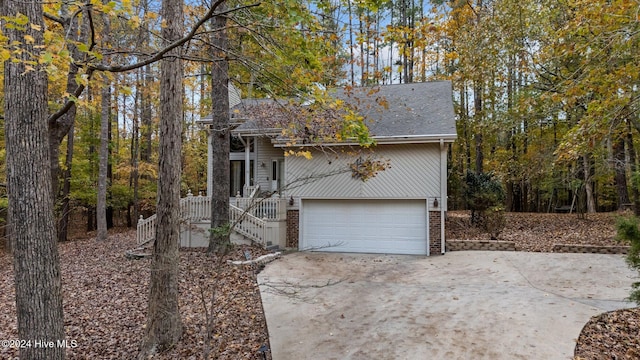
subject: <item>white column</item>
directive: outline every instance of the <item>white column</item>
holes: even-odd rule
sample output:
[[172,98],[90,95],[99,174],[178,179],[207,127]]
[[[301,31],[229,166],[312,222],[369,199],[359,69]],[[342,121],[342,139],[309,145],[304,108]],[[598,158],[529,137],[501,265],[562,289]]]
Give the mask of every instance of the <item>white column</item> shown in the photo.
[[440,139],[440,195],[441,199],[440,206],[440,213],[441,249],[441,253],[444,254],[445,252],[445,247],[446,243],[445,238],[445,211],[448,205],[447,202],[447,148],[446,144],[443,139]]
[[213,156],[212,137],[212,132],[209,128],[207,131],[207,145],[208,149],[207,158],[207,196],[211,197],[213,192],[213,186],[212,182],[213,176],[213,169],[212,160]]
[[[246,191],[250,185],[250,149],[252,137],[248,137],[247,139],[246,137],[245,148],[245,175],[244,188],[242,188]],[[251,194],[244,194],[245,198]]]

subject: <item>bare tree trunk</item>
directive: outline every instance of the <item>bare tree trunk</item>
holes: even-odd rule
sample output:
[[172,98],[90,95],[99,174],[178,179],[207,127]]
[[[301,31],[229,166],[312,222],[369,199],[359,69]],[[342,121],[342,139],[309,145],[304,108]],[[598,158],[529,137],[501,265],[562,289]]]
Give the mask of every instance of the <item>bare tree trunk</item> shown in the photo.
[[[69,134],[73,135],[73,125],[75,122],[77,108],[74,103],[67,112],[58,120],[49,122],[48,126],[49,132],[49,144],[51,175],[52,196],[56,199],[59,191],[59,184],[60,168],[59,164],[60,150],[60,145],[66,135],[69,140]],[[63,176],[63,192],[61,197],[62,203],[60,218],[57,229],[58,237],[58,241],[65,241],[67,238],[69,218],[69,192],[70,162],[72,158],[73,151],[71,151],[71,159],[68,145],[66,162],[67,168]],[[74,40],[80,42],[85,42],[88,33],[86,17],[75,17],[69,21],[68,26],[67,33],[72,34]],[[78,86],[75,79],[79,69],[75,63],[71,62],[67,76],[66,93],[74,93]],[[72,55],[73,59],[79,59],[84,55],[77,48],[72,40],[67,45]],[[61,11],[65,16],[69,16],[67,6],[63,4]],[[77,22],[82,18],[82,24]],[[73,147],[73,139],[70,139],[71,143]]]
[[108,131],[110,115],[110,83],[105,83],[102,92],[101,109],[100,143],[99,154],[99,163],[98,186],[96,209],[97,223],[97,240],[102,241],[106,240],[108,235],[107,228],[106,208],[107,206],[107,177],[108,155]]
[[[63,178],[62,201],[62,207],[60,219],[58,225],[58,241],[66,241],[68,236],[68,231],[71,207],[70,206],[70,197],[72,168],[74,137],[74,128],[73,124],[67,136],[67,150],[65,162],[65,170]],[[68,111],[75,117],[75,106]],[[66,116],[70,116],[68,113]]]
[[[226,245],[229,241],[229,233],[221,230],[229,223],[229,199],[230,195],[229,182],[229,155],[230,137],[229,128],[228,65],[226,50],[228,46],[228,42],[226,30],[226,16],[217,16],[212,19],[212,29],[221,29],[213,33],[212,40],[214,55],[214,61],[212,65],[212,135],[210,139],[213,150],[213,158],[211,159],[213,167],[212,192],[211,226],[212,230],[209,245],[209,251],[215,251]],[[226,3],[220,6],[220,13],[226,9]]]
[[[627,119],[627,130],[628,130],[626,138],[627,149],[629,156],[630,173],[632,174],[632,180],[635,175],[637,171],[637,162],[635,150],[633,143],[633,136],[631,126],[631,122]],[[640,192],[637,183],[631,180],[631,184],[634,208],[634,212],[636,216],[640,216]]]
[[592,171],[591,160],[591,156],[592,155],[588,154],[583,157],[584,177],[586,201],[586,213],[595,213],[596,209],[595,198],[593,192],[593,187],[591,169]]
[[[106,176],[107,180],[106,197],[106,202],[105,217],[107,226],[107,230],[113,228],[114,224],[114,218],[113,220],[114,211],[113,207],[110,203],[112,199],[111,185],[113,182],[113,166],[112,162],[115,160],[113,154],[113,148],[109,145],[113,144],[112,135],[113,135],[112,128],[112,120],[115,116],[110,111],[107,124],[107,169]],[[109,110],[112,106],[112,97],[110,92],[109,97]],[[117,154],[117,148],[116,151]]]
[[482,93],[483,89],[482,85],[480,81],[474,81],[474,118],[476,125],[476,132],[474,136],[475,142],[476,156],[476,160],[475,164],[477,173],[483,173],[483,164],[484,160],[483,149],[483,138],[482,131],[480,127],[482,120],[483,114]]
[[[87,156],[89,164],[90,181],[95,184],[94,179],[96,179],[96,167],[94,159],[94,156],[96,152],[95,146],[92,141],[89,145],[88,153]],[[86,204],[87,210],[87,225],[86,232],[94,231],[96,228],[96,207],[89,203]],[[92,108],[89,111],[89,129],[90,134],[89,136],[93,139],[97,138],[95,131],[95,117]],[[92,89],[89,85],[87,88],[87,101],[92,102],[94,97]]]
[[[61,196],[62,200],[60,219],[58,225],[58,241],[67,241],[70,211],[70,185],[73,154],[73,146],[74,126],[77,109],[74,103],[63,117],[61,123],[65,125],[58,128],[56,126],[50,127],[50,149],[52,168],[52,175],[53,197],[57,196],[59,144],[63,138],[59,132],[68,127],[67,138],[67,150],[65,162],[65,171],[63,175],[63,187]],[[82,16],[82,24],[78,24],[79,18],[77,17],[71,20],[69,34],[77,34],[75,40],[81,42],[85,42],[88,35],[88,28],[86,17]],[[70,65],[67,80],[66,89],[67,93],[74,93],[78,85],[75,78],[78,73],[79,68],[73,61]],[[78,59],[83,55],[71,41],[68,45],[72,52],[74,59]],[[68,15],[68,10],[65,4],[63,12]],[[56,123],[52,125],[60,125]]]
[[[144,359],[157,352],[163,352],[173,347],[178,341],[182,333],[182,327],[178,302],[180,220],[180,193],[183,109],[182,96],[182,82],[183,70],[180,47],[168,52],[166,59],[161,61],[160,114],[159,170],[157,200],[157,224],[151,268],[150,290],[146,332],[140,349],[139,358]],[[183,19],[182,0],[163,0],[162,5],[163,24],[162,37],[166,45],[182,36]]]
[[[140,91],[136,91],[133,114],[132,126],[131,149],[131,163],[132,171],[130,174],[129,185],[132,190],[132,203],[128,205],[129,211],[128,227],[133,227],[137,226],[137,224],[139,213],[139,137],[139,123],[138,108],[140,95]],[[138,74],[135,76],[138,80],[135,84],[140,84]]]
[[618,197],[618,210],[622,210],[625,204],[628,204],[630,201],[628,192],[626,170],[625,139],[621,138],[614,141],[613,146],[613,155],[614,179]]
[[349,35],[350,41],[349,39],[350,59],[350,85],[355,87],[355,73],[354,62],[355,64],[354,51],[353,24],[353,16],[351,0],[347,2],[348,8],[349,31]]
[[[141,78],[142,84],[140,88],[141,96],[141,122],[140,161],[147,163],[151,163],[152,145],[153,122],[152,99],[151,90],[153,86],[153,77],[151,65],[147,65],[141,68],[142,74]],[[150,30],[148,22],[144,22],[144,25],[140,27],[140,44],[144,46],[149,46],[150,42]],[[148,13],[150,0],[142,0],[141,5],[144,15]]]
[[[57,344],[57,340],[64,340],[64,329],[59,258],[56,239],[56,228],[54,214],[54,199],[51,176],[48,129],[47,73],[39,62],[44,46],[44,24],[42,3],[29,1],[0,1],[0,15],[14,18],[23,13],[31,24],[24,29],[2,28],[8,43],[16,44],[16,51],[12,52],[12,58],[18,61],[6,61],[4,65],[4,89],[11,89],[4,92],[4,105],[6,152],[6,165],[11,239],[14,265],[18,340],[33,340],[40,339]],[[65,359],[65,348],[57,346],[47,347],[20,347],[20,359]],[[32,41],[24,41],[25,36],[31,36]],[[32,64],[32,69],[27,68],[28,63]]]

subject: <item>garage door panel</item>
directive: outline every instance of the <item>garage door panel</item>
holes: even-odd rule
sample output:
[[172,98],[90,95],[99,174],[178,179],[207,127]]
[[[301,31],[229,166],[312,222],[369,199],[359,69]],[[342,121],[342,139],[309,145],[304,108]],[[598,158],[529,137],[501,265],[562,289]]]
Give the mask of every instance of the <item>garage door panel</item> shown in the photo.
[[320,249],[324,251],[347,252],[390,253],[401,254],[426,254],[427,243],[426,238],[426,213],[425,200],[312,200],[303,200],[301,226],[301,249]]

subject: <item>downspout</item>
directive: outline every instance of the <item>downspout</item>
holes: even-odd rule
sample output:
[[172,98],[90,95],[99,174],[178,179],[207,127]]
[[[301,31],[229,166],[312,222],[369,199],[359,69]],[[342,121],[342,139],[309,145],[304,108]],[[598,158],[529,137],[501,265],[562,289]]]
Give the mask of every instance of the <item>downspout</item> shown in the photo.
[[429,198],[427,195],[426,202],[426,217],[427,215],[426,223],[427,221],[426,233],[427,243],[426,256],[430,256],[431,254],[431,250],[430,252],[431,246],[431,241],[430,234],[431,226],[430,220],[431,218],[430,213]]
[[440,212],[441,249],[441,253],[445,255],[445,247],[446,243],[445,238],[445,209],[447,209],[447,168],[446,164],[447,160],[447,153],[445,144],[444,139],[440,139],[440,191],[441,201]]

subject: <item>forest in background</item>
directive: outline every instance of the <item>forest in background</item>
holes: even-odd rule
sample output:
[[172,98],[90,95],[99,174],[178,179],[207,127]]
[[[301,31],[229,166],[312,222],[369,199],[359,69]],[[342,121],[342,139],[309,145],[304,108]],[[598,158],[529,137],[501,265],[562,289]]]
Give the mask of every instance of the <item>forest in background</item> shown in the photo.
[[[506,188],[506,210],[546,212],[575,203],[582,212],[608,211],[639,204],[636,146],[640,128],[640,51],[640,2],[613,0],[548,1],[544,0],[392,1],[311,1],[285,0],[269,2],[228,1],[229,46],[224,57],[230,62],[230,79],[245,97],[291,97],[307,93],[317,82],[328,87],[452,80],[459,138],[450,151],[450,208],[465,208],[464,179],[467,171],[492,173]],[[153,62],[128,70],[130,64],[144,62],[157,56],[161,23],[157,1],[46,3],[45,52],[39,63],[46,65],[49,81],[49,110],[55,114],[71,99],[75,108],[70,128],[50,125],[50,138],[58,147],[56,182],[56,212],[60,223],[66,213],[83,213],[89,231],[95,226],[101,140],[108,157],[107,186],[108,220],[119,225],[134,226],[138,216],[154,213],[157,181],[160,65]],[[195,122],[211,112],[211,67],[216,61],[208,37],[211,24],[205,22],[195,36],[184,46],[184,92],[182,194],[206,190],[206,134]],[[206,12],[206,4],[185,3],[186,29],[192,28]],[[0,141],[0,183],[6,183],[4,132]],[[10,60],[12,48],[1,34],[0,59]],[[32,26],[27,18],[3,19],[5,26]]]

